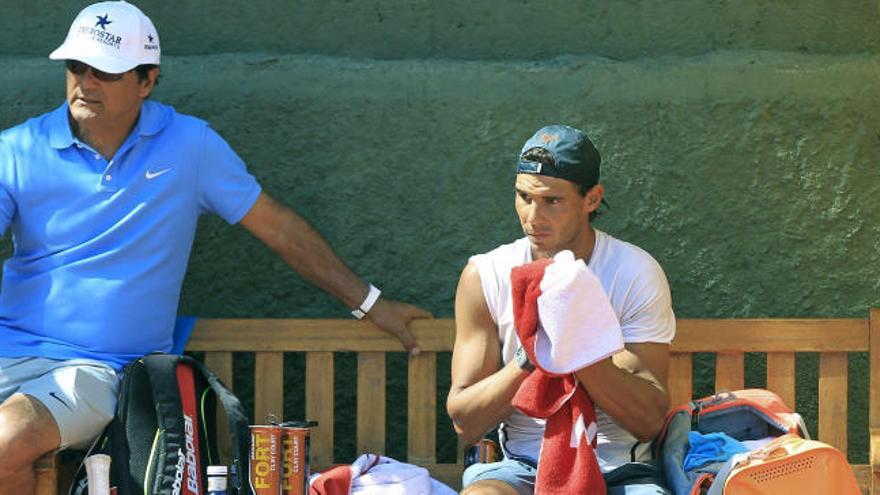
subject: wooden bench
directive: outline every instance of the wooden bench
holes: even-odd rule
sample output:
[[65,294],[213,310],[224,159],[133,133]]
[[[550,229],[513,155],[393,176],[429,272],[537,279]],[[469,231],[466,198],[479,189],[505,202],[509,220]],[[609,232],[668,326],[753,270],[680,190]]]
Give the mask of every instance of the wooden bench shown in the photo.
[[[743,389],[745,382],[745,353],[757,353],[760,360],[766,359],[766,384],[758,384],[776,392],[788,403],[793,405],[806,377],[796,369],[796,353],[818,354],[818,422],[818,431],[812,431],[813,436],[846,452],[848,443],[847,424],[849,395],[848,361],[850,353],[868,353],[870,376],[868,385],[851,393],[869,396],[868,428],[857,435],[869,435],[869,464],[852,465],[865,494],[880,495],[880,313],[880,309],[873,309],[867,319],[738,319],[716,320],[680,319],[672,348],[669,387],[673,405],[685,402],[695,394],[692,376],[701,369],[694,362],[694,353],[715,354],[714,390]],[[305,416],[321,423],[312,433],[311,462],[313,471],[353,459],[334,459],[334,355],[341,352],[357,352],[356,452],[386,452],[386,353],[401,351],[398,342],[367,323],[350,320],[203,319],[198,322],[186,349],[204,353],[205,362],[229,385],[233,382],[233,352],[254,352],[254,412],[257,419],[271,413],[282,418],[285,391],[284,352],[305,353],[305,377],[287,377],[305,381]],[[437,462],[438,407],[447,390],[437,390],[438,353],[452,351],[455,324],[449,318],[415,322],[413,329],[424,353],[408,361],[406,405],[407,417],[406,461],[427,467],[435,478],[458,488],[462,469],[461,447],[455,463]],[[454,437],[452,430],[445,427],[439,434]]]

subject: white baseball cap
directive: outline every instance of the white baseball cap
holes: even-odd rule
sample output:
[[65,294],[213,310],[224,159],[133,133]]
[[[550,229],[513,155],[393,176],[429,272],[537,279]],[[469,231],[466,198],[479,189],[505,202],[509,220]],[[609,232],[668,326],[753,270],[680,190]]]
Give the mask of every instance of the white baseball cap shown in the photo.
[[124,73],[142,64],[160,64],[160,49],[158,33],[150,19],[137,7],[124,1],[107,1],[93,4],[83,9],[74,20],[64,42],[48,56],[52,60],[76,60],[87,64],[101,71],[115,74]]

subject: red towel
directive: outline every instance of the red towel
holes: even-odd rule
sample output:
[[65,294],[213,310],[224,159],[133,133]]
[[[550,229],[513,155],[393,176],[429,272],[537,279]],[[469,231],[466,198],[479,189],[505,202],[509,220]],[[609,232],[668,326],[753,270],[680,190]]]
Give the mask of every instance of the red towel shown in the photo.
[[352,471],[350,465],[339,465],[322,472],[316,479],[312,480],[308,491],[309,495],[349,495],[352,481]]
[[513,398],[512,405],[529,416],[547,419],[538,465],[535,491],[535,495],[552,494],[568,495],[577,494],[606,495],[606,487],[595,453],[597,424],[595,409],[590,398],[573,374],[558,375],[550,373],[540,367],[535,355],[535,341],[539,322],[537,301],[541,293],[540,285],[547,265],[552,263],[552,259],[545,259],[514,268],[511,274],[515,324],[519,338],[530,360],[536,364],[536,368],[522,384]]

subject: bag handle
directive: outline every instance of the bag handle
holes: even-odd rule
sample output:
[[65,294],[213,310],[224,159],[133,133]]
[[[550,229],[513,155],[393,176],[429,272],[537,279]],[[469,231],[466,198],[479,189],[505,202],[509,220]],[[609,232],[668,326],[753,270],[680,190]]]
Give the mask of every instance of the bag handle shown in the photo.
[[812,440],[812,439],[807,429],[807,427],[803,418],[800,414],[796,412],[792,412],[792,417],[795,419],[804,439],[808,440]]

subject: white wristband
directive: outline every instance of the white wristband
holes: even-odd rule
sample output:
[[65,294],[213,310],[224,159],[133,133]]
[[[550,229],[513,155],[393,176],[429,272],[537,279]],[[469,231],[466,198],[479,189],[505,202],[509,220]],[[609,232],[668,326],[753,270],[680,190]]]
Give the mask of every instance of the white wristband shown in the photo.
[[372,308],[381,295],[381,291],[370,283],[368,295],[358,308],[352,310],[352,315],[358,319],[363,319]]

